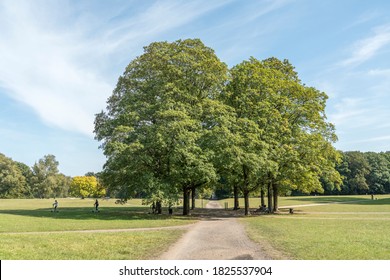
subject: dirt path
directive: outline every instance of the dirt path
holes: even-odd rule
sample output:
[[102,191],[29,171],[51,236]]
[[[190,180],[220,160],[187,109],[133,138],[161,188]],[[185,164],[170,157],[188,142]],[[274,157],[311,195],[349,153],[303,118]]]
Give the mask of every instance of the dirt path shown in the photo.
[[[223,217],[219,218],[212,218],[204,219],[193,225],[187,233],[165,253],[159,259],[180,260],[222,260],[235,259],[239,260],[260,259],[270,259],[261,249],[258,245],[250,240],[247,236],[243,226],[234,217],[226,218]],[[210,201],[205,208],[222,208],[218,202]]]

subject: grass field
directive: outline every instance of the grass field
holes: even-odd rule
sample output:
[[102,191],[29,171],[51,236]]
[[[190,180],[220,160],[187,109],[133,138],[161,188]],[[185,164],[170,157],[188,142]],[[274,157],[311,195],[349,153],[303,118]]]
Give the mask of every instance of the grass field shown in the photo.
[[282,252],[291,259],[314,260],[390,260],[390,195],[376,196],[377,200],[371,200],[371,196],[352,196],[344,197],[340,196],[330,197],[297,197],[281,198],[281,205],[294,208],[294,214],[290,215],[283,211],[277,215],[260,215],[242,219],[251,238],[256,241],[269,243],[276,249]]
[[92,213],[94,200],[88,199],[58,199],[59,203],[58,212],[51,212],[52,200],[44,199],[10,199],[8,200],[0,200],[0,259],[120,259],[150,259],[154,258],[182,235],[184,230],[162,230],[127,232],[87,232],[87,230],[107,230],[139,228],[149,228],[186,225],[195,222],[195,219],[178,215],[170,216],[166,214],[160,215],[149,214],[149,207],[143,206],[140,200],[131,200],[125,205],[115,204],[115,200],[100,200],[100,213]]
[[[88,199],[59,199],[59,213],[51,212],[52,200],[44,199],[37,200],[10,199],[0,201],[0,259],[23,259],[27,260],[54,259],[66,260],[71,259],[124,259],[131,260],[156,258],[185,232],[185,229],[163,229],[132,231],[109,231],[121,229],[155,228],[186,225],[197,221],[196,210],[194,216],[182,217],[180,209],[175,209],[173,216],[166,215],[166,208],[163,215],[149,214],[150,208],[142,205],[140,200],[130,200],[126,205],[115,204],[115,200],[100,200],[100,213],[92,213],[94,200]],[[377,259],[390,260],[390,195],[383,195],[372,201],[370,196],[332,196],[280,197],[281,213],[274,215],[254,215],[240,219],[246,226],[249,236],[258,243],[271,245],[282,256],[290,259],[311,260],[323,259],[327,260],[350,259],[356,260]],[[258,198],[251,198],[251,208],[257,208],[260,203]],[[229,207],[233,207],[233,199],[219,201],[223,207],[227,201]],[[223,215],[232,215],[237,212],[230,209]],[[288,208],[294,208],[294,215],[288,214]],[[197,207],[202,207],[202,200],[197,200]],[[242,199],[239,204],[243,207]],[[93,232],[89,230],[102,230]]]

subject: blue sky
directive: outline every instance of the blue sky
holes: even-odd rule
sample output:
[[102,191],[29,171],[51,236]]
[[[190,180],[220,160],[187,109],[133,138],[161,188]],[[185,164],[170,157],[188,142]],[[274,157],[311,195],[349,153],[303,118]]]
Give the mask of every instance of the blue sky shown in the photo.
[[100,171],[105,160],[93,133],[94,115],[104,109],[107,100],[128,63],[143,52],[143,47],[154,41],[173,41],[178,39],[199,38],[208,46],[214,49],[219,58],[231,67],[252,56],[261,60],[273,56],[289,60],[296,67],[302,82],[328,93],[327,116],[329,121],[335,124],[339,140],[335,145],[340,150],[385,151],[390,149],[390,1],[380,1],[332,0],[328,1],[296,0],[220,1],[216,0],[178,1],[123,1],[9,0],[0,0],[0,153],[31,166],[46,154],[54,154],[60,163],[59,170],[69,176],[82,175],[89,171]]

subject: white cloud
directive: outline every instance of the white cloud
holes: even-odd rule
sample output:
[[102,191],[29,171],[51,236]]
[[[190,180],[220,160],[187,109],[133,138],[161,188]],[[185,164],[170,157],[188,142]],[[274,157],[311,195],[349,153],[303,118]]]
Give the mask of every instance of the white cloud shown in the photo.
[[376,55],[379,51],[390,43],[390,26],[387,25],[385,26],[378,27],[374,29],[374,35],[367,38],[361,40],[355,43],[352,49],[352,55],[348,58],[341,62],[341,66],[351,66],[360,64],[370,59]]
[[128,63],[136,49],[138,54],[142,52],[141,46],[159,34],[189,22],[202,15],[227,3],[226,1],[200,2],[176,1],[156,2],[131,17],[123,17],[123,10],[131,8],[131,3],[126,7],[111,8],[108,13],[88,13],[86,6],[79,16],[76,12],[76,4],[62,2],[60,7],[52,2],[10,1],[3,1],[0,6],[0,85],[10,97],[28,105],[48,124],[68,130],[75,131],[92,136],[94,114],[104,108],[107,97],[111,94],[117,77],[124,69],[111,70],[113,64],[124,61]]
[[350,121],[355,119],[358,117],[362,116],[366,113],[366,109],[362,109],[362,105],[363,100],[358,98],[343,98],[339,103],[334,106],[335,110],[336,111],[330,114],[329,113],[329,118],[330,122],[334,123],[337,125],[343,125],[347,123],[350,123]]

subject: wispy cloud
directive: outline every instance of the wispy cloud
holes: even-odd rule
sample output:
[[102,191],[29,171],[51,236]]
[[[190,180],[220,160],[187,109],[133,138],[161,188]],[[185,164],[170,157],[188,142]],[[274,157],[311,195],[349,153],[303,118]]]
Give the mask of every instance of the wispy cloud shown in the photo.
[[386,46],[390,44],[390,25],[385,25],[387,26],[382,26],[378,27],[373,30],[373,35],[367,38],[360,40],[353,45],[352,50],[352,55],[346,59],[341,62],[341,66],[352,66],[360,64],[370,59],[375,56],[378,52]]
[[131,9],[131,3],[116,9],[111,7],[107,13],[88,14],[84,11],[78,16],[76,8],[81,8],[63,1],[61,7],[55,6],[49,1],[38,2],[24,1],[1,1],[0,7],[0,85],[9,96],[28,105],[48,124],[68,130],[75,131],[92,136],[94,114],[105,107],[106,98],[110,95],[117,77],[113,77],[113,73],[121,73],[123,69],[112,71],[111,67],[124,61],[128,62],[134,55],[135,50],[142,51],[141,47],[153,38],[171,29],[188,23],[200,16],[227,3],[226,1],[177,1],[155,2],[138,10],[130,17],[122,15],[123,9]]
[[342,98],[334,107],[334,111],[328,114],[328,118],[331,123],[335,124],[338,131],[343,131],[345,127],[349,128],[353,127],[358,128],[364,126],[366,118],[367,113],[367,109],[363,106],[364,100],[360,98]]

